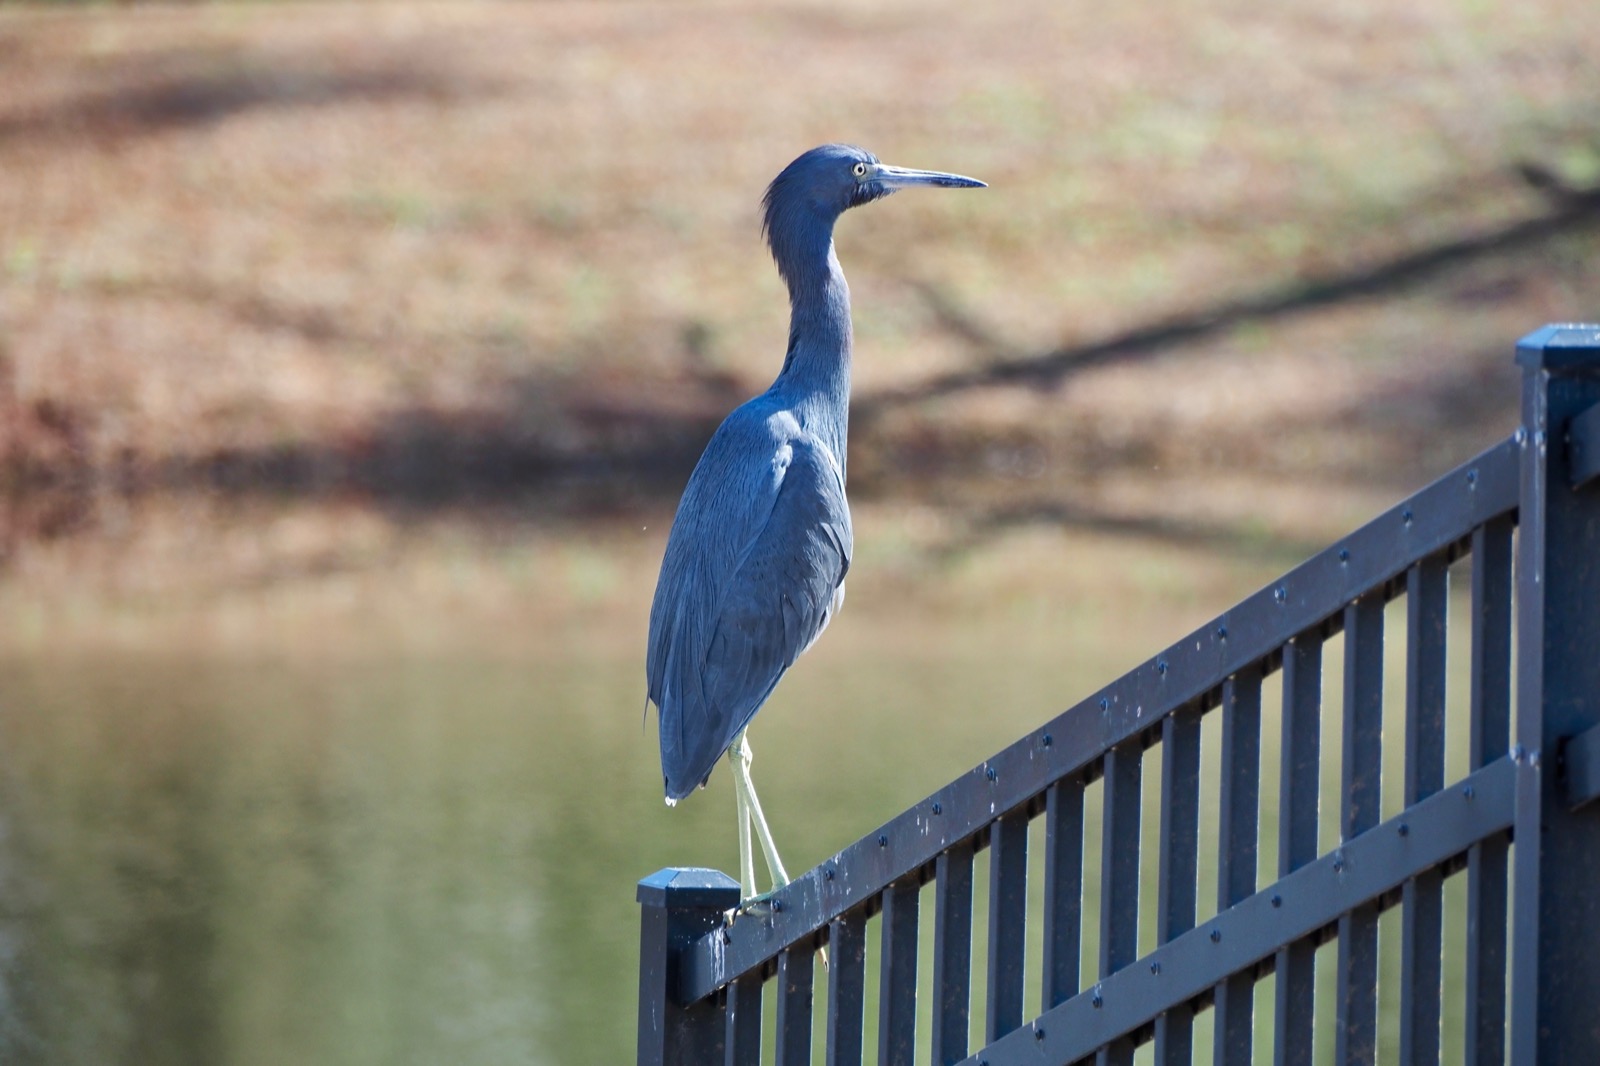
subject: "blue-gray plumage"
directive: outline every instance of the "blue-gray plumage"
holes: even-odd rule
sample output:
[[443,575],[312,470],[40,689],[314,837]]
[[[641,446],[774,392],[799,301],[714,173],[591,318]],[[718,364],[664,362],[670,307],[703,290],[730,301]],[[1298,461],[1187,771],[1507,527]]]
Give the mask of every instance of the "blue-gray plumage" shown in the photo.
[[661,758],[666,797],[671,804],[704,783],[724,751],[733,761],[740,825],[744,895],[755,895],[748,833],[754,821],[776,885],[786,880],[750,784],[744,730],[796,658],[817,639],[841,604],[852,551],[852,529],[845,491],[852,338],[849,291],[833,247],[833,225],[842,212],[908,186],[978,187],[984,183],[956,175],[886,166],[865,150],[845,145],[825,145],[804,153],[780,173],[764,195],[764,232],[791,299],[791,327],[783,367],[770,389],[734,410],[713,435],[687,484],[672,526],[651,610],[647,663],[648,697],[659,709]]

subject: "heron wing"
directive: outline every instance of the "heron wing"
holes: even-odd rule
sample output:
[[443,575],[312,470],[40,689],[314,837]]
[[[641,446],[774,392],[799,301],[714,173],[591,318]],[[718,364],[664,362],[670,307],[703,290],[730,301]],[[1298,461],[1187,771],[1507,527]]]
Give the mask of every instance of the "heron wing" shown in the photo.
[[785,671],[824,629],[840,602],[853,543],[840,464],[827,448],[782,411],[753,426],[730,419],[712,440],[680,503],[652,610],[648,671],[650,697],[660,710],[663,768],[670,794],[685,794],[707,775],[731,740],[764,703]]

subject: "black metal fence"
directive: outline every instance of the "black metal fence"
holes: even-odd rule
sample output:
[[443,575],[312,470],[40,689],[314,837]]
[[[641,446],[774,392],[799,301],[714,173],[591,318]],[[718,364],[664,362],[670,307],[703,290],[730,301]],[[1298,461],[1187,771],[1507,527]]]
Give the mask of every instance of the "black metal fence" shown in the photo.
[[[879,1063],[1121,1063],[1152,1040],[1156,1063],[1276,1061],[1375,1062],[1381,1038],[1407,1063],[1436,1063],[1447,1046],[1471,1063],[1600,1063],[1600,803],[1600,667],[1600,343],[1600,326],[1546,326],[1518,344],[1524,382],[1522,423],[1513,436],[1371,522],[784,888],[768,913],[723,923],[739,889],[716,870],[665,870],[641,882],[640,1064],[760,1063],[860,1063],[873,1014]],[[1386,629],[1404,618],[1403,698],[1385,699]],[[1029,886],[1029,843],[1042,819],[1043,883]],[[875,933],[876,1011],[867,1011],[869,931]],[[1451,575],[1470,581],[1470,611],[1451,604]],[[775,1030],[762,1039],[763,994],[776,996]],[[1257,867],[1274,852],[1276,881],[1260,886]],[[932,896],[932,937],[920,936],[924,894]],[[1399,974],[1379,970],[1397,935]],[[932,939],[931,976],[918,958],[921,940]],[[824,944],[831,962],[820,978],[812,960]],[[1220,751],[1219,761],[1202,760],[1202,735]],[[1215,910],[1201,889],[1215,870]],[[1325,651],[1341,665],[1324,677]]]

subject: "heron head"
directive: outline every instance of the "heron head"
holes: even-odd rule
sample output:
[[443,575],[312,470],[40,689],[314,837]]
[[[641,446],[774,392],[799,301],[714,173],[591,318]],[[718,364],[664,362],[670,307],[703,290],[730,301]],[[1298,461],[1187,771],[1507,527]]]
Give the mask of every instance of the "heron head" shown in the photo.
[[764,232],[775,252],[795,231],[816,228],[826,232],[843,211],[881,198],[899,189],[917,186],[961,188],[986,186],[984,182],[954,174],[897,167],[880,162],[875,155],[859,147],[842,144],[827,144],[808,150],[788,165],[769,186],[764,197]]

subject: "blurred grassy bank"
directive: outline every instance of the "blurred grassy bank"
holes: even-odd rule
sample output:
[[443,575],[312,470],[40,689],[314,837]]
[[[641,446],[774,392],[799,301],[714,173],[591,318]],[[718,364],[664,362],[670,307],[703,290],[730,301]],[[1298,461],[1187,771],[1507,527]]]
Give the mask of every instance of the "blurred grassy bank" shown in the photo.
[[724,411],[771,379],[784,345],[786,301],[758,239],[756,205],[765,181],[801,148],[828,138],[862,142],[892,161],[972,172],[993,185],[976,196],[908,195],[842,220],[838,244],[856,294],[858,350],[851,493],[942,531],[922,557],[969,551],[1034,525],[1298,549],[1505,433],[1516,403],[1509,344],[1541,321],[1593,316],[1600,285],[1600,71],[1586,49],[1600,14],[1588,1],[1323,5],[1273,5],[906,4],[325,4],[0,9],[0,384],[5,595],[47,615],[74,589],[117,610],[128,589],[157,587],[169,601],[392,564],[382,545],[432,543],[428,530],[461,518],[491,541],[598,525],[661,528],[700,446]]

